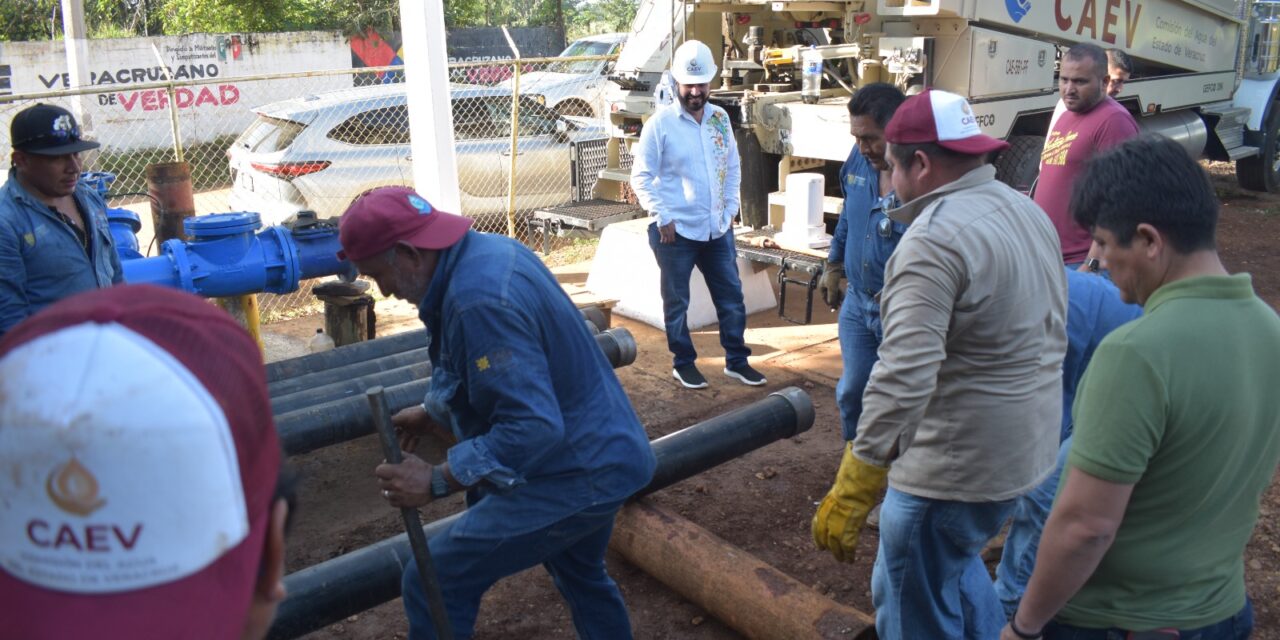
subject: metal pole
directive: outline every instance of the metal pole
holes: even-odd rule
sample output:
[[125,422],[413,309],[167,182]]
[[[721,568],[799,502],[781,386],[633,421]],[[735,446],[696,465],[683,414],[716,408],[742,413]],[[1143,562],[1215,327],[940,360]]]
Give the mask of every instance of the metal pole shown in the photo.
[[[407,534],[402,534],[285,576],[285,586],[289,595],[280,606],[269,637],[278,640],[298,637],[400,596],[400,580],[410,552]],[[658,461],[654,479],[634,497],[647,495],[707,470],[728,459],[720,449],[726,446],[741,454],[806,431],[812,426],[814,411],[809,395],[799,388],[789,387],[741,409],[692,426],[652,442],[651,446]],[[444,531],[460,517],[460,513],[424,525],[424,534],[429,538]],[[690,448],[696,453],[684,456],[677,449]]]
[[519,127],[519,117],[521,60],[517,57],[513,64],[513,75],[511,131],[509,159],[509,167],[507,221],[508,236],[515,238],[515,203],[517,188],[517,159],[519,155],[518,147]]
[[[431,559],[429,547],[417,509],[404,506],[401,510],[402,518],[422,583],[437,636],[440,640],[453,640],[453,635],[438,578]],[[379,434],[386,461],[392,464],[400,464],[403,458],[394,430],[389,409],[381,386],[376,386],[366,391],[366,396],[373,419]]]

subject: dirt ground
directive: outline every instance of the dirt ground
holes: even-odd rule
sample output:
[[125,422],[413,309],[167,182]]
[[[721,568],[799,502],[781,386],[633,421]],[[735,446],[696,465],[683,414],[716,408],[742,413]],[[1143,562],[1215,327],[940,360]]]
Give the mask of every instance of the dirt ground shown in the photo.
[[[834,315],[818,301],[811,324],[799,327],[780,320],[773,310],[751,316],[747,338],[754,351],[753,362],[770,380],[766,388],[748,388],[719,375],[721,351],[713,327],[694,333],[703,369],[713,386],[701,391],[684,390],[673,381],[662,332],[615,315],[613,324],[627,327],[638,340],[638,361],[617,372],[651,438],[670,433],[788,386],[799,386],[811,395],[817,413],[810,432],[774,444],[667,489],[650,498],[840,602],[870,613],[870,572],[877,541],[874,531],[863,534],[858,563],[845,566],[814,550],[808,530],[814,507],[828,488],[839,461],[841,442],[833,390],[841,368]],[[291,459],[303,477],[299,518],[289,540],[288,569],[294,571],[401,533],[399,515],[380,500],[371,470],[382,457],[373,436]],[[1218,241],[1229,270],[1251,272],[1259,294],[1275,308],[1280,300],[1280,197],[1239,191],[1227,165],[1210,165],[1223,205]],[[475,637],[481,640],[516,638],[574,638],[568,612],[546,573],[539,567],[499,582],[484,598]],[[637,639],[729,640],[742,636],[611,552],[608,564],[626,599]],[[1257,640],[1280,640],[1280,480],[1264,496],[1260,520],[1245,555],[1247,586],[1257,611]],[[398,599],[306,636],[315,639],[404,638],[408,628]],[[265,328],[284,350],[310,337],[321,320],[317,316],[273,324]],[[420,326],[407,304],[379,302],[379,325],[383,334]],[[426,508],[423,520],[436,519],[462,508],[460,496]],[[559,270],[562,281],[584,281],[589,263]]]

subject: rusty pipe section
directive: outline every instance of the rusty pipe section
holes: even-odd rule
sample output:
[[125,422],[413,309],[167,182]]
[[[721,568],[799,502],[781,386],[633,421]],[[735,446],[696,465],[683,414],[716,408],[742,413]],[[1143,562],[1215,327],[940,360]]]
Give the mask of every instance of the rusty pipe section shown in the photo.
[[184,162],[152,163],[144,169],[150,198],[155,240],[158,246],[171,239],[187,240],[184,230],[184,220],[195,215],[194,193],[189,163]]
[[819,640],[852,638],[874,625],[874,618],[852,607],[838,603],[812,588],[673,512],[643,500],[627,505],[616,519],[610,546],[630,562],[748,638],[755,640]]
[[[400,580],[404,567],[413,560],[407,534],[402,534],[288,575],[284,581],[289,596],[280,606],[269,636],[274,639],[296,638],[400,596]],[[799,388],[789,387],[742,408],[697,424],[652,442],[651,446],[658,462],[654,478],[637,496],[647,495],[707,470],[729,459],[718,450],[726,447],[741,454],[808,430],[813,424],[814,412],[809,395]],[[447,529],[462,514],[455,514],[425,525],[424,530],[428,538]],[[685,455],[675,449],[692,448],[698,455]]]
[[[297,455],[373,433],[374,426],[364,397],[350,397],[312,405],[276,416],[275,421],[285,455]],[[624,327],[616,327],[593,337],[609,361],[615,368],[632,364],[636,356],[635,338]],[[430,383],[429,378],[386,387],[385,392],[388,405],[392,413],[422,402]]]

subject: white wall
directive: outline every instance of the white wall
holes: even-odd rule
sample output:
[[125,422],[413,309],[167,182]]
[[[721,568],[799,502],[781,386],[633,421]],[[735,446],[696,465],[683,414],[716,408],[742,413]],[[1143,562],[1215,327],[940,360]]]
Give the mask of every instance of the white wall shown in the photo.
[[[88,41],[88,67],[93,87],[105,92],[84,97],[84,107],[94,130],[89,134],[114,150],[172,146],[168,98],[164,89],[137,90],[132,86],[164,80],[164,74],[152,48],[153,43],[178,84],[185,78],[217,78],[215,84],[178,89],[176,98],[184,143],[209,140],[218,136],[239,134],[252,120],[251,107],[306,94],[353,86],[350,75],[343,75],[283,81],[247,81],[240,78],[261,74],[351,68],[351,50],[345,36],[337,32],[294,32],[288,33],[222,35],[210,34]],[[0,43],[0,82],[7,66],[12,94],[53,91],[66,87],[66,61],[62,41]],[[8,164],[8,120],[28,102],[0,107],[0,164]],[[66,104],[66,98],[52,101]]]

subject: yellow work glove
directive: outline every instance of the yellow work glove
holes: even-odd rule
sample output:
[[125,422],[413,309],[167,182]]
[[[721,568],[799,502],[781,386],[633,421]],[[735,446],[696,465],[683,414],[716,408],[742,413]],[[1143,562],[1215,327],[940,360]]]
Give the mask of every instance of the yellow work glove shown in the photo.
[[837,560],[843,562],[853,562],[856,557],[856,547],[861,530],[880,493],[887,485],[888,468],[875,466],[861,461],[852,454],[852,443],[848,443],[846,447],[834,484],[819,506],[812,523],[812,533],[817,547],[830,551]]
[[819,292],[823,300],[830,308],[838,310],[842,304],[845,288],[841,285],[841,281],[844,276],[843,264],[827,261],[819,285]]

